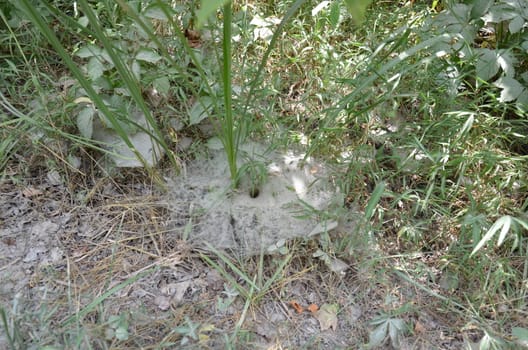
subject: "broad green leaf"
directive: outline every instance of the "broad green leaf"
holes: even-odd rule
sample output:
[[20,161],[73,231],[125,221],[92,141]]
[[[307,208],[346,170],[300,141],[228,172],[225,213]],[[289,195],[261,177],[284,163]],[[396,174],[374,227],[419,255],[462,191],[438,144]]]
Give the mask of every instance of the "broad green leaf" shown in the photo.
[[119,315],[111,315],[108,320],[108,323],[110,327],[114,328],[114,329],[119,327],[120,325],[121,320],[121,316]]
[[512,330],[512,335],[524,346],[528,346],[528,329],[520,327],[513,327]]
[[513,34],[520,32],[523,28],[526,22],[526,19],[525,19],[520,16],[516,16],[518,17],[515,17],[509,22],[508,27],[510,33]]
[[118,327],[115,331],[115,335],[116,339],[123,341],[123,340],[127,340],[129,337],[128,329],[127,328],[123,326],[124,327]]
[[520,46],[524,49],[522,50],[525,50],[525,53],[528,53],[528,40],[525,40],[525,42],[524,40]]
[[359,25],[362,24],[365,19],[365,15],[367,8],[373,0],[345,0],[345,4],[355,23]]
[[367,206],[365,210],[365,219],[370,220],[374,214],[374,210],[384,192],[385,186],[385,182],[381,182],[376,185],[376,186],[368,202]]
[[[143,15],[148,18],[160,20],[164,21],[168,21],[167,15],[159,4],[153,4],[149,6],[148,6],[146,10],[144,11]],[[165,9],[171,12],[172,13],[173,12],[171,7],[165,5]]]
[[197,27],[200,28],[206,22],[208,18],[220,8],[224,5],[230,2],[232,0],[202,0],[200,3],[200,8],[196,11]]
[[525,110],[527,110],[528,108],[528,89],[524,89],[522,93],[517,97],[517,101],[516,101],[519,106]]
[[512,55],[511,51],[507,50],[498,50],[497,57],[497,61],[504,72],[504,75],[508,77],[514,77],[515,75],[515,67],[517,64],[517,59]]
[[82,109],[79,113],[77,117],[76,123],[80,133],[84,137],[90,139],[92,138],[93,130],[93,119],[95,112],[92,106],[87,106]]
[[496,52],[489,49],[484,48],[479,50],[479,56],[477,60],[476,67],[476,72],[478,77],[483,80],[487,81],[498,73],[500,66],[497,57]]
[[136,79],[139,81],[140,81],[141,77],[141,66],[137,60],[133,60],[132,64],[131,65],[131,71]]
[[87,67],[87,71],[88,75],[91,79],[93,81],[97,79],[102,76],[105,69],[104,65],[100,61],[99,57],[91,57],[88,63]]
[[89,23],[89,19],[85,16],[81,16],[78,21],[79,24],[84,27],[87,27]]
[[155,64],[156,63],[162,58],[158,53],[151,49],[143,49],[138,52],[136,56],[136,60],[144,61],[146,62]]
[[100,55],[102,51],[102,49],[92,44],[87,44],[89,45],[84,46],[78,50],[74,53],[77,56],[81,58],[86,58]]
[[169,94],[170,87],[170,83],[168,77],[164,76],[158,78],[153,81],[153,86],[161,95],[166,96]]
[[388,324],[387,320],[384,320],[383,323],[379,324],[369,335],[369,342],[368,346],[371,347],[377,347],[383,344],[385,341],[387,334],[388,328]]
[[473,5],[471,10],[470,17],[472,19],[478,19],[484,15],[489,9],[492,4],[493,4],[494,0],[474,0],[472,1]]
[[200,123],[204,119],[208,117],[212,110],[213,104],[214,106],[212,99],[207,96],[203,96],[199,100],[195,102],[193,106],[189,112],[189,121],[190,125],[194,125]]
[[401,337],[403,334],[405,330],[405,322],[401,319],[392,319],[392,318],[388,320],[388,325],[389,335],[393,348],[397,349],[401,347]]
[[491,7],[487,13],[482,17],[485,22],[498,23],[515,18],[519,15],[517,11],[509,5],[502,3],[498,3]]
[[502,89],[499,99],[500,102],[510,102],[515,100],[526,90],[524,86],[515,79],[510,77],[502,77],[495,81],[494,85]]

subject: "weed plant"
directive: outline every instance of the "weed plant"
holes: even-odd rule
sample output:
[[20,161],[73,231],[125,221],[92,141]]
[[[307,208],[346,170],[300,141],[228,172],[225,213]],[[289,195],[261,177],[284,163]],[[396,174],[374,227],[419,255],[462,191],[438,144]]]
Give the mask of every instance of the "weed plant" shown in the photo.
[[[188,31],[195,29],[194,8],[182,1],[172,6],[163,1],[99,3],[78,0],[78,8],[61,2],[37,2],[26,0],[1,5],[1,54],[7,63],[0,68],[3,80],[0,86],[0,171],[4,171],[21,152],[54,154],[56,161],[69,159],[50,140],[68,140],[71,152],[88,146],[102,151],[105,145],[92,141],[90,130],[98,117],[133,149],[130,135],[138,128],[148,133],[170,156],[174,156],[165,129],[171,118],[184,116],[187,127],[214,119],[227,156],[233,187],[245,172],[256,182],[265,181],[263,167],[253,159],[238,167],[239,145],[249,136],[260,136],[275,146],[308,147],[308,153],[326,159],[333,170],[332,179],[346,198],[340,217],[350,215],[349,208],[360,208],[365,214],[355,231],[324,237],[314,243],[295,244],[272,269],[264,264],[264,256],[242,262],[213,249],[214,257],[203,253],[201,259],[222,275],[228,286],[217,306],[228,308],[239,295],[244,299],[243,310],[225,344],[233,344],[245,340],[244,320],[261,301],[283,289],[287,269],[300,260],[320,269],[311,257],[315,243],[321,257],[345,259],[358,268],[358,279],[371,290],[381,286],[389,297],[394,289],[392,275],[428,296],[428,303],[397,305],[388,298],[371,315],[367,336],[360,341],[378,347],[390,341],[395,348],[411,331],[410,323],[417,314],[431,312],[449,319],[454,334],[475,327],[481,349],[526,344],[527,244],[527,156],[526,5],[513,1],[451,1],[439,8],[438,2],[382,2],[368,12],[365,23],[358,27],[339,0],[318,7],[306,1],[240,4],[220,1],[202,16],[201,30],[212,35],[201,40],[201,48],[194,47]],[[103,329],[112,332],[112,342],[128,336],[129,314],[107,316],[103,303],[115,290],[110,288],[61,323],[65,334],[77,332],[70,343],[81,342]],[[203,339],[209,328],[189,316],[173,327],[161,343],[169,347]],[[0,308],[0,318],[12,347],[23,343],[24,328],[7,308]],[[135,108],[144,114],[149,125],[143,127],[126,116]],[[93,329],[83,329],[87,316],[97,312],[103,316]],[[125,288],[129,279],[113,288]]]

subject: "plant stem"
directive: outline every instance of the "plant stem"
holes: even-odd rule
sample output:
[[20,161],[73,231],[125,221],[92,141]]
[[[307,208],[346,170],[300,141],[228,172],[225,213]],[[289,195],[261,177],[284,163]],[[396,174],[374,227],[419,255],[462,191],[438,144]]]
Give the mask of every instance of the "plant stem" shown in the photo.
[[226,153],[229,166],[231,179],[233,187],[237,187],[238,177],[236,160],[237,162],[237,146],[235,143],[235,134],[236,132],[232,108],[232,92],[231,69],[231,33],[232,15],[231,2],[224,5],[223,22],[223,83],[225,118],[222,126],[223,130],[223,141],[224,149]]

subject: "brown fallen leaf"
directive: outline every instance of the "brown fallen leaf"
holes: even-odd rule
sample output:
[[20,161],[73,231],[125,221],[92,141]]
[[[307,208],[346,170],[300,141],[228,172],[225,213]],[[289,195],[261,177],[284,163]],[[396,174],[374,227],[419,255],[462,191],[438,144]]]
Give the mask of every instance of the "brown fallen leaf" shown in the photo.
[[420,334],[422,334],[426,332],[426,329],[424,325],[418,321],[415,324],[414,329],[415,333]]
[[337,328],[337,318],[338,304],[323,304],[319,310],[313,313],[314,317],[319,321],[320,327],[322,331],[332,328],[335,331]]
[[201,41],[201,36],[199,32],[194,30],[189,29],[185,29],[184,34],[187,39],[188,39],[189,45],[189,46],[193,48],[197,48],[201,47],[202,42]]
[[305,310],[304,309],[296,300],[293,300],[289,302],[289,305],[294,308],[296,312],[300,314],[301,313]]
[[25,197],[29,198],[40,195],[43,193],[42,191],[33,187],[26,187],[23,191],[22,189],[22,193]]
[[311,312],[312,313],[318,312],[319,308],[316,304],[310,304],[307,308],[307,310]]

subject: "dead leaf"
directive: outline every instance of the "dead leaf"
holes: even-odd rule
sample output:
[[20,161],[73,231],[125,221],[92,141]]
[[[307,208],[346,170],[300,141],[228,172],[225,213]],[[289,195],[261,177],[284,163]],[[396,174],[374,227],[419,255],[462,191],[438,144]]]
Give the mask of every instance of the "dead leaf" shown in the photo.
[[29,198],[43,194],[42,193],[42,191],[33,187],[26,187],[22,192],[22,193],[25,197]]
[[184,295],[191,284],[191,280],[186,280],[188,281],[184,281],[176,283],[170,283],[160,286],[160,290],[164,295],[171,296],[172,300],[170,301],[174,304],[177,304],[183,301]]
[[321,330],[323,331],[331,328],[335,331],[337,328],[337,318],[338,304],[323,304],[320,309],[313,314],[315,318],[319,321]]
[[414,332],[418,334],[422,334],[426,332],[426,329],[424,325],[418,321],[417,321],[414,328]]
[[293,300],[289,302],[289,305],[293,307],[298,314],[301,314],[304,310],[304,308],[295,300]]
[[189,46],[193,48],[197,48],[201,47],[202,42],[201,41],[201,36],[199,32],[194,30],[186,29],[185,28],[184,34],[185,36],[188,40]]
[[163,295],[159,295],[155,297],[154,302],[154,303],[160,310],[165,311],[166,311],[170,308],[171,304],[171,297]]
[[318,312],[319,308],[316,304],[310,304],[307,308],[307,310],[311,312],[312,313]]
[[331,271],[342,276],[343,275],[344,275],[346,271],[349,267],[349,265],[343,261],[337,258],[331,258],[331,259],[328,265]]
[[2,243],[3,243],[8,246],[12,246],[16,244],[16,238],[12,237],[5,237],[3,238],[2,239]]

